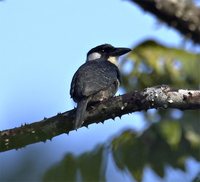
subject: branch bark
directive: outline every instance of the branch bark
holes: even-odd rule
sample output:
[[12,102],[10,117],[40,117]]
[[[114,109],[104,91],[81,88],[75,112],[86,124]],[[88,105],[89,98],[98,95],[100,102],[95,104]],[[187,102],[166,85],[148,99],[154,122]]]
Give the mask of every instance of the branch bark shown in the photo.
[[[102,102],[93,106],[88,107],[87,109],[85,121],[83,126],[88,126],[89,124],[102,122],[107,119],[118,117],[120,117],[125,114],[130,113],[137,111],[146,110],[153,108],[175,108],[183,110],[190,109],[200,109],[200,90],[193,90],[173,89],[165,85],[147,88],[142,91],[134,91],[120,96],[114,97],[108,100]],[[63,133],[68,133],[73,130],[73,123],[75,115],[75,109],[62,113],[58,113],[57,115],[50,118],[44,118],[43,120],[30,124],[26,124],[16,128],[0,131],[0,151],[7,151],[13,149],[17,149],[26,146],[26,145],[36,143],[41,141],[45,141]]]
[[176,29],[186,37],[190,39],[195,43],[200,44],[200,8],[196,7],[193,3],[185,0],[130,0],[133,2],[137,4],[145,10],[150,12],[166,23],[170,26],[174,27]]

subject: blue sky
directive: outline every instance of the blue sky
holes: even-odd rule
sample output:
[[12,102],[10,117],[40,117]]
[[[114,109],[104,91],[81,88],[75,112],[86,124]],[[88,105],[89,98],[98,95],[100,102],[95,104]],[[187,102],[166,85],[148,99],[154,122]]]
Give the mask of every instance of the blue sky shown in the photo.
[[[177,32],[163,25],[147,13],[141,10],[136,6],[128,1],[114,0],[108,0],[96,1],[92,0],[78,1],[69,1],[61,0],[53,1],[45,0],[41,1],[37,0],[18,0],[16,1],[6,0],[0,3],[0,64],[1,66],[0,79],[1,88],[0,93],[0,130],[16,127],[22,124],[37,121],[44,117],[49,117],[59,112],[63,112],[74,107],[75,105],[70,98],[69,93],[71,79],[74,73],[81,64],[85,61],[87,51],[98,44],[107,43],[117,46],[132,47],[142,41],[149,38],[154,38],[168,45],[178,46],[182,45],[182,39]],[[126,128],[130,127],[138,130],[145,127],[142,116],[137,112],[129,116],[123,116],[121,120],[109,121],[104,124],[92,125],[87,129],[83,128],[76,132],[71,132],[69,136],[65,135],[58,136],[51,142],[35,144],[27,147],[18,151],[11,151],[0,155],[3,156],[0,160],[6,161],[10,159],[18,161],[27,153],[34,153],[34,151],[40,151],[39,157],[45,161],[49,161],[48,164],[40,164],[41,168],[45,168],[57,161],[61,160],[63,156],[66,152],[71,151],[78,154],[84,151],[92,149],[97,143],[106,141],[111,136]],[[9,163],[4,166],[4,171],[10,167]],[[191,43],[186,45],[193,50]],[[52,158],[52,151],[57,157]],[[89,141],[86,145],[83,141]]]

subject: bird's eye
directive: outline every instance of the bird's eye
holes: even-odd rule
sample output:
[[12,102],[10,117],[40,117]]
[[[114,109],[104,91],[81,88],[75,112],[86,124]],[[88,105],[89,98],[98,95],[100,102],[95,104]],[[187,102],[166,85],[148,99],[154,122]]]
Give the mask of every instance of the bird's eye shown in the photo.
[[105,52],[104,48],[103,50],[102,48],[102,52]]

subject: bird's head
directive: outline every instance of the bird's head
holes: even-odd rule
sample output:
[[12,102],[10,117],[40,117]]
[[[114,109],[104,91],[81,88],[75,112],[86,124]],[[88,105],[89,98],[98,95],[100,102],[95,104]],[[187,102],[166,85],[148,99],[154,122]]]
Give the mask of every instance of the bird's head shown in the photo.
[[106,60],[112,62],[114,64],[116,64],[117,58],[118,57],[131,51],[132,50],[128,48],[116,47],[111,46],[113,45],[107,44],[103,44],[98,46],[97,46],[91,49],[87,54],[87,61],[100,60]]

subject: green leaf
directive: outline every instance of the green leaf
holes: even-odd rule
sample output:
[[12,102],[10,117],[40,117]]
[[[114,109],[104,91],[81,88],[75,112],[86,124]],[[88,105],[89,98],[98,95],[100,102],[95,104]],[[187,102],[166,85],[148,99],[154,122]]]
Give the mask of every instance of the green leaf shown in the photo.
[[107,161],[106,158],[102,158],[106,156],[103,155],[103,147],[101,146],[97,146],[95,150],[91,153],[86,153],[82,154],[79,158],[79,164],[81,176],[83,181],[105,181],[105,173]]
[[43,179],[44,182],[55,181],[64,181],[68,182],[76,181],[76,175],[77,167],[75,155],[74,157],[70,152],[60,163],[56,164],[47,171],[44,176]]
[[105,181],[105,171],[107,163],[106,159],[108,159],[103,157],[103,150],[104,152],[103,146],[97,146],[92,152],[84,153],[81,155],[76,157],[71,154],[71,153],[67,154],[61,162],[51,167],[45,174],[43,180],[48,182],[51,181],[68,181],[70,182],[79,180],[86,181],[101,181],[101,182]]
[[123,171],[127,168],[132,175],[137,181],[141,181],[142,180],[143,172],[145,164],[146,158],[146,152],[145,145],[141,144],[143,143],[138,143],[137,137],[136,136],[134,132],[130,130],[127,130],[120,135],[120,137],[115,138],[112,142],[112,149],[113,159],[118,169]]
[[160,125],[160,130],[161,134],[168,144],[172,147],[178,147],[179,141],[180,143],[182,132],[180,131],[182,131],[180,127],[181,127],[179,123],[174,121],[162,121],[162,123]]
[[180,49],[167,47],[159,43],[152,40],[148,40],[143,42],[137,46],[133,48],[133,50],[127,59],[124,60],[121,65],[123,71],[128,61],[132,61],[134,63],[134,67],[131,72],[127,74],[125,70],[123,73],[122,79],[123,87],[127,90],[131,90],[134,88],[142,88],[154,85],[164,84],[168,84],[172,86],[178,87],[197,88],[200,82],[199,69],[200,71],[200,54],[197,54]]

